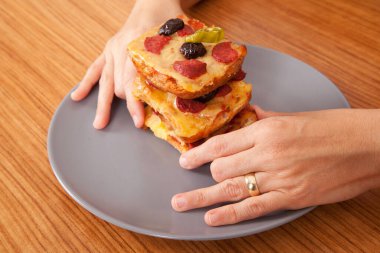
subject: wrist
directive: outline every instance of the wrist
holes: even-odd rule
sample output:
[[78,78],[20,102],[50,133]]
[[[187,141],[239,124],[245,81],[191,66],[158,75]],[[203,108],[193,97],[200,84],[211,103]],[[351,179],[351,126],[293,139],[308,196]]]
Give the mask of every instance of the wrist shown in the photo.
[[150,20],[156,20],[160,22],[160,23],[165,21],[170,18],[174,18],[179,15],[183,13],[181,6],[180,0],[162,0],[158,1],[144,0],[137,0],[132,12],[136,12],[141,15]]
[[152,27],[160,24],[171,18],[174,18],[180,14],[183,14],[179,0],[163,0],[157,1],[141,0],[137,0],[136,3],[122,29],[130,31],[134,31],[140,33],[144,32]]
[[368,135],[369,135],[369,142],[368,144],[370,148],[370,154],[371,158],[370,158],[372,166],[371,167],[373,174],[373,176],[370,189],[376,188],[380,188],[380,133],[379,135],[380,129],[380,109],[376,110],[370,110],[370,115],[368,115],[369,119],[370,119]]
[[360,172],[362,177],[360,179],[361,183],[366,190],[369,190],[380,187],[380,135],[378,134],[380,131],[380,110],[368,109],[370,110],[353,110],[354,115],[352,115],[357,117],[356,122],[360,122],[351,130],[352,134],[351,138],[356,140],[356,142],[351,144],[352,151],[353,150],[357,149],[357,153],[354,157],[359,163]]

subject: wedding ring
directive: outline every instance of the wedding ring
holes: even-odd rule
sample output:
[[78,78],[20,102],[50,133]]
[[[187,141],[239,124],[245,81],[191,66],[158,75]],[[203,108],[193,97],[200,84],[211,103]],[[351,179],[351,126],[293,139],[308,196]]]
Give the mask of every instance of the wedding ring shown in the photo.
[[260,195],[260,192],[257,183],[255,175],[255,173],[250,173],[246,175],[245,176],[245,181],[248,191],[251,196],[256,196]]

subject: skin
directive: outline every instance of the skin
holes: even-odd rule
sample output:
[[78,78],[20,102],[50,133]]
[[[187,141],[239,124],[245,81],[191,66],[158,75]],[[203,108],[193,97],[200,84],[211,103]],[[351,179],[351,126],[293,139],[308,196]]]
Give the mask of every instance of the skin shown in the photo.
[[[127,107],[132,117],[136,127],[141,128],[144,122],[144,113],[143,104],[134,97],[131,92],[131,85],[136,75],[136,71],[126,50],[128,43],[152,27],[165,22],[169,19],[184,13],[184,11],[199,1],[193,0],[184,1],[176,0],[162,0],[158,1],[142,0],[137,0],[127,20],[120,30],[107,42],[103,51],[97,59],[91,64],[78,87],[71,95],[72,100],[76,101],[80,101],[84,99],[95,85],[99,84],[99,91],[97,109],[95,119],[93,123],[94,128],[99,129],[106,127],[110,120],[111,106],[114,95],[122,99],[126,99]],[[162,6],[166,6],[164,12]]]
[[[265,111],[255,106],[259,121],[248,127],[227,134],[214,137],[203,144],[182,155],[180,159],[181,166],[187,169],[194,169],[205,163],[211,162],[211,173],[217,183],[213,186],[175,195],[172,199],[172,207],[179,212],[224,202],[235,202],[209,211],[205,215],[205,222],[211,226],[231,224],[261,216],[276,210],[287,209],[297,209],[309,206],[338,202],[352,198],[366,191],[380,186],[380,110],[334,110],[286,114]],[[105,128],[109,121],[112,101],[115,95],[122,99],[126,99],[127,107],[133,118],[136,127],[142,127],[144,120],[143,104],[131,95],[131,84],[135,78],[136,72],[126,50],[127,44],[132,40],[150,28],[178,15],[196,3],[196,0],[163,0],[159,1],[137,0],[132,12],[123,26],[107,43],[103,51],[88,69],[79,86],[70,96],[75,101],[80,101],[86,97],[94,86],[100,84],[96,116],[93,124],[96,129]],[[254,197],[250,197],[244,181],[244,175],[254,172],[261,195]]]
[[[350,199],[369,190],[380,186],[380,116],[380,110],[345,109],[286,114],[265,111],[255,106],[259,120],[250,126],[227,134],[214,137],[210,139],[203,144],[183,154],[180,158],[180,165],[187,169],[193,169],[211,161],[210,169],[213,177],[217,184],[213,186],[175,195],[172,199],[172,205],[175,210],[180,212],[224,202],[236,202],[208,211],[204,217],[206,223],[211,226],[231,224],[261,216],[277,210],[286,209],[298,209],[310,206],[332,203]],[[252,172],[256,173],[256,179],[261,195],[254,197],[250,197],[243,176]]]

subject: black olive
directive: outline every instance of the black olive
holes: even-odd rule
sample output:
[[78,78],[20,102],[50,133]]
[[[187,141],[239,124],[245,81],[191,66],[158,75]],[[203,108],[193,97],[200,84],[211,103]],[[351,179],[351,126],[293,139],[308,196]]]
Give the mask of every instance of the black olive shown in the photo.
[[209,93],[194,99],[195,100],[199,102],[205,103],[209,101],[214,98],[219,89],[216,89],[214,90]]
[[177,18],[175,19],[169,19],[165,24],[161,26],[158,33],[161,35],[169,36],[170,35],[184,28],[184,23],[182,19]]
[[185,58],[190,59],[194,59],[198,57],[202,56],[206,54],[206,49],[203,45],[202,43],[196,43],[186,42],[181,46],[180,51],[184,56]]

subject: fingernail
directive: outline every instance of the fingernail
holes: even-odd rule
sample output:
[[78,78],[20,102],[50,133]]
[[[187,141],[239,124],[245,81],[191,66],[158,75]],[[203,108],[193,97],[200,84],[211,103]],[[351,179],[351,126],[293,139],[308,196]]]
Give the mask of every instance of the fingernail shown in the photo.
[[74,94],[76,94],[74,90],[70,95],[71,99],[75,100],[76,99],[76,95]]
[[181,166],[181,167],[185,168],[189,168],[189,164],[188,159],[184,156],[182,155],[180,158],[179,162]]
[[185,199],[180,197],[176,197],[175,200],[175,204],[178,209],[183,209],[181,208],[185,207],[186,204],[186,200]]

